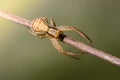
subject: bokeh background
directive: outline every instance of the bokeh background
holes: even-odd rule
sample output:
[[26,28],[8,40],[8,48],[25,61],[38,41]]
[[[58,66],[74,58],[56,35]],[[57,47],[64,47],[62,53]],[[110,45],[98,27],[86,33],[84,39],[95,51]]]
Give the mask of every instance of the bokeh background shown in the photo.
[[[0,80],[120,80],[120,67],[118,67],[102,60],[87,54],[81,55],[81,60],[79,61],[75,60],[63,55],[59,54],[53,47],[49,39],[40,39],[31,35],[28,29],[21,25],[19,25],[10,21],[0,18]],[[0,3],[0,10],[2,10],[10,12],[27,19],[32,20],[35,18],[45,16],[49,18],[51,17],[54,18],[57,25],[70,25],[75,26],[79,29],[86,33],[90,38],[92,38],[94,46],[99,49],[112,54],[118,57],[120,57],[120,1],[118,0],[1,0]],[[64,44],[62,44],[66,50],[79,53],[80,51],[72,47],[70,47]],[[75,39],[82,40],[81,37],[80,37],[73,32],[69,32],[65,34],[67,34],[70,36],[74,37]]]

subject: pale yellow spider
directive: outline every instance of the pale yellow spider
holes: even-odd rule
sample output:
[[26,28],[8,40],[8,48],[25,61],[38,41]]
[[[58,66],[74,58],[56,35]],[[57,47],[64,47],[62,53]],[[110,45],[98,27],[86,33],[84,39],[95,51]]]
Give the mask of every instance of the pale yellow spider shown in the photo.
[[56,26],[56,25],[53,19],[51,17],[50,20],[50,26],[49,24],[46,17],[42,17],[40,18],[34,19],[31,24],[31,28],[32,34],[36,36],[41,38],[45,38],[48,37],[51,41],[53,45],[58,51],[59,52],[69,56],[76,59],[80,59],[77,57],[76,58],[76,54],[71,52],[68,52],[64,51],[64,50],[61,46],[58,41],[62,41],[62,40],[65,36],[63,33],[63,31],[75,31],[76,32],[84,38],[91,43],[92,42],[90,38],[86,36],[83,32],[74,27],[70,26]]

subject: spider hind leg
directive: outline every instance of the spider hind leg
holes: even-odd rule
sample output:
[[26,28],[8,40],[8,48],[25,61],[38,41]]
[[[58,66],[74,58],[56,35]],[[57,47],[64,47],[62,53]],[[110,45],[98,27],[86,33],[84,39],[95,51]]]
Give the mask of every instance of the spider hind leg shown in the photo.
[[56,27],[56,25],[54,21],[54,19],[50,18],[50,23],[52,27]]

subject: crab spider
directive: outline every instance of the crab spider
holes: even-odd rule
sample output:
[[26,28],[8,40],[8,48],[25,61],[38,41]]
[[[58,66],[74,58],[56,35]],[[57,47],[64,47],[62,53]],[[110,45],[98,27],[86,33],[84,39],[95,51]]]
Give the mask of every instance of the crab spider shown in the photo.
[[46,17],[42,17],[40,18],[34,19],[31,24],[31,33],[35,36],[36,36],[40,38],[44,38],[48,37],[52,43],[53,45],[58,51],[59,52],[61,53],[69,56],[76,59],[79,59],[76,55],[75,53],[65,51],[60,44],[59,41],[62,40],[63,36],[64,36],[63,31],[74,31],[78,33],[78,34],[84,38],[89,42],[92,43],[91,39],[85,34],[83,32],[76,28],[71,26],[56,26],[56,25],[53,19],[51,17],[50,19],[50,23],[49,25],[48,21]]

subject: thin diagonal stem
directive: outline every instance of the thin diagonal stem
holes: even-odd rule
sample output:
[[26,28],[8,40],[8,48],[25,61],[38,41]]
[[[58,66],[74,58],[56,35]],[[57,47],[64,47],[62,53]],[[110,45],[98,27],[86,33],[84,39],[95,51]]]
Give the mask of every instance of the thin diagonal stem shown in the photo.
[[0,11],[0,16],[4,18],[17,23],[25,26],[29,28],[31,27],[31,21],[28,20],[15,15],[4,11]]
[[83,51],[87,52],[87,53],[100,58],[113,64],[120,66],[120,58],[118,58],[110,54],[103,51],[99,50],[95,48],[85,44],[85,43],[78,41],[72,39],[68,37],[65,37],[63,41],[68,44],[74,47]]
[[[116,65],[119,66],[120,66],[120,58],[114,56],[110,54],[103,51],[99,50],[84,43],[79,41],[74,40],[71,38],[66,36],[63,40],[63,42],[72,46],[83,51],[87,52],[87,53],[102,59],[106,61]],[[26,27],[31,28],[31,21],[28,20],[15,15],[4,11],[0,11],[0,16],[4,18],[17,23],[25,26]]]

